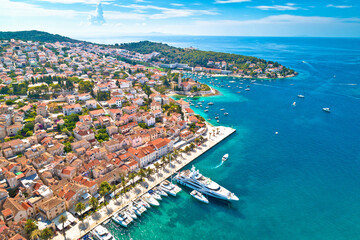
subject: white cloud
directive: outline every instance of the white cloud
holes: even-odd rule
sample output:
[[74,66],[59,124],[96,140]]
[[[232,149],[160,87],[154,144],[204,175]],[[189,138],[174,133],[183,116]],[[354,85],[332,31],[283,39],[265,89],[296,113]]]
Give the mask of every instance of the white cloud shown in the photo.
[[276,10],[283,11],[292,10],[296,10],[300,9],[299,7],[295,7],[295,4],[291,3],[288,3],[284,5],[262,6],[256,6],[252,8],[256,8],[262,10]]
[[345,5],[337,5],[329,4],[325,7],[341,8],[340,9],[350,8],[353,6]]
[[26,3],[19,2],[15,2],[8,0],[0,0],[0,16],[23,17],[49,17],[54,16],[59,17],[70,18],[74,17],[78,15],[85,14],[84,12],[79,12],[72,10],[62,10],[46,9],[41,7],[37,5]]
[[150,19],[163,19],[181,17],[185,17],[197,15],[215,15],[219,14],[216,11],[212,10],[204,10],[186,9],[182,9],[168,8],[151,5],[140,5],[136,4],[124,5],[120,5],[114,4],[114,6],[115,6],[134,9],[138,11],[140,10],[144,11],[145,10],[155,10],[159,11],[159,13],[147,14],[142,14],[142,17],[143,16]]
[[214,2],[220,4],[235,3],[249,2],[252,0],[217,0]]
[[113,20],[145,20],[146,18],[147,17],[143,14],[134,13],[130,13],[115,11],[105,11],[104,14],[106,18],[106,19]]
[[84,4],[97,4],[101,2],[101,3],[106,4],[115,0],[36,0],[38,1],[54,3],[69,4],[81,3]]
[[197,24],[204,26],[208,25],[215,26],[236,26],[256,24],[267,24],[271,25],[280,24],[319,24],[342,23],[355,23],[360,24],[360,18],[336,18],[332,17],[310,16],[301,16],[284,14],[282,15],[275,15],[259,19],[239,21],[235,20],[228,20],[206,21],[197,21]]
[[183,6],[184,6],[184,4],[176,3],[172,3],[169,5],[176,6],[180,6],[178,7]]
[[95,14],[91,15],[89,15],[89,20],[92,25],[101,25],[105,23],[105,20],[103,14],[103,10],[102,5],[103,4],[99,3],[96,8]]

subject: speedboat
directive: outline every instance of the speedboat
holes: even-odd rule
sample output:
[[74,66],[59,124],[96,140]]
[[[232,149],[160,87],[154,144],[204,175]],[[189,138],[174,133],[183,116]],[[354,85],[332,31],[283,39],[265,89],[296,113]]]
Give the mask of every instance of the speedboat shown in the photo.
[[226,112],[223,114],[226,116],[229,114]]
[[100,240],[109,240],[113,239],[113,237],[110,233],[104,226],[100,225],[98,225],[98,226],[94,228],[91,232],[94,236],[95,237]]
[[222,108],[219,110],[223,111],[226,109]]
[[176,196],[178,192],[182,191],[181,190],[181,188],[179,188],[179,187],[172,183],[167,180],[166,180],[160,185],[162,190],[163,190],[169,194],[173,196]]
[[153,190],[149,190],[148,192],[154,199],[158,200],[162,200],[161,196],[154,191]]
[[159,187],[153,188],[156,190],[154,190],[158,195],[163,196],[168,196],[168,194],[164,191],[160,189],[162,188]]
[[293,102],[292,105],[293,106],[295,107],[296,106],[296,102]]
[[127,227],[133,220],[133,219],[122,211],[123,212],[116,213],[112,218],[113,221],[120,225],[124,227]]
[[144,200],[150,204],[150,205],[155,206],[159,206],[160,204],[157,200],[152,197],[149,193],[145,193],[143,196],[143,200]]
[[250,88],[246,88],[245,91],[250,91]]
[[146,211],[146,208],[143,206],[139,204],[133,203],[131,206],[131,208],[134,212],[136,215],[141,216],[142,213]]
[[199,170],[196,170],[194,166],[189,170],[190,169],[186,170],[176,173],[178,174],[174,177],[174,180],[181,184],[198,191],[209,196],[229,201],[237,201],[239,200],[237,196],[233,193],[221,186],[215,182],[199,173]]
[[219,123],[219,120],[217,120],[217,123]]
[[208,204],[209,202],[207,198],[201,193],[195,190],[194,190],[189,194],[192,196],[196,199],[200,201]]
[[140,199],[137,200],[137,203],[145,207],[146,208],[150,208],[151,207],[147,202],[140,198]]
[[204,112],[208,112],[208,109],[207,109],[205,110],[204,111]]
[[298,98],[304,98],[304,95],[298,94],[300,95],[297,95]]
[[322,108],[323,111],[330,113],[330,108]]
[[214,105],[214,103],[213,102],[209,102],[208,105]]
[[133,208],[129,208],[125,210],[124,213],[129,216],[133,219],[137,219],[137,215],[136,214],[132,209]]
[[219,119],[218,115],[217,117],[216,115],[215,119]]
[[226,154],[222,157],[222,161],[226,161],[228,159],[229,155],[230,154]]

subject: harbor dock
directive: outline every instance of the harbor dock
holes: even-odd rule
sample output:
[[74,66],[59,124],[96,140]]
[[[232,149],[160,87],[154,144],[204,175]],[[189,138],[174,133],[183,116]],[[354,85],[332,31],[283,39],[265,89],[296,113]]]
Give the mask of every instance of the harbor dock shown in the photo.
[[[72,227],[66,231],[66,235],[67,239],[78,239],[90,232],[92,229],[108,220],[121,209],[129,205],[133,201],[140,197],[151,189],[155,187],[181,169],[225,139],[236,131],[235,129],[229,127],[219,126],[214,127],[208,124],[208,130],[204,135],[208,140],[201,145],[196,147],[195,149],[187,153],[183,153],[175,160],[171,161],[171,164],[164,169],[160,169],[158,173],[154,173],[151,178],[147,179],[141,184],[139,184],[134,188],[127,192],[125,196],[121,196],[119,200],[111,199],[106,207],[104,207],[94,214],[84,219],[83,222],[79,221]],[[62,234],[58,234],[52,239],[60,240],[64,239]]]

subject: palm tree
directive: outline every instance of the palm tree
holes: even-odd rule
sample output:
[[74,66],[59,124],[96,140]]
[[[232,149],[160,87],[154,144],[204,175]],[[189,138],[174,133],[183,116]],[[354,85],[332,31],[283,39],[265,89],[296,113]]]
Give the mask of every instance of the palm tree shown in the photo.
[[30,235],[30,239],[32,240],[36,240],[40,238],[42,234],[41,230],[37,229],[33,231],[32,231]]
[[50,228],[46,228],[42,230],[41,234],[41,238],[46,240],[52,238],[53,234],[53,232]]
[[[118,188],[119,187],[115,184],[112,184],[111,187],[111,192],[114,193],[114,198],[115,196],[115,192]],[[116,197],[116,199],[117,199],[117,198]]]
[[166,159],[167,157],[167,161],[169,164],[170,167],[171,165],[171,160],[172,154],[170,153],[168,153]]
[[126,189],[126,183],[127,185],[125,177],[123,174],[121,177],[121,182],[122,188],[124,192],[125,195]]
[[31,219],[27,219],[24,229],[27,234],[30,235],[34,230],[38,229],[38,227],[35,221]]
[[62,223],[62,228],[64,239],[66,240],[65,229],[65,223],[67,220],[67,216],[63,214],[63,216],[62,214],[59,218],[59,223]]
[[89,199],[89,203],[93,210],[96,211],[97,208],[99,204],[98,199],[94,197],[93,197]]
[[154,171],[155,170],[149,167],[146,169],[147,177],[148,179],[150,176]]
[[162,167],[164,170],[165,166],[165,165],[167,161],[165,156],[164,155],[161,159]]
[[144,177],[146,176],[146,173],[144,169],[142,167],[139,171],[139,173],[138,173],[140,177],[140,181],[142,182]]
[[156,172],[157,174],[160,167],[160,165],[157,161],[155,164],[154,162],[154,166],[156,170]]
[[184,150],[186,153],[190,151],[190,147],[188,146],[186,146]]
[[[82,212],[85,210],[85,206],[84,203],[80,202],[76,204],[75,208],[75,212],[82,216]],[[83,218],[81,218],[81,221],[83,221]]]
[[128,177],[128,178],[131,182],[132,179],[132,181],[131,185],[134,185],[134,183],[135,185],[134,180],[136,176],[136,173],[135,172],[131,172]]
[[105,201],[105,196],[107,195],[108,191],[107,189],[103,188],[101,190],[100,188],[99,194],[103,197],[105,204],[107,211],[108,209],[108,207]]

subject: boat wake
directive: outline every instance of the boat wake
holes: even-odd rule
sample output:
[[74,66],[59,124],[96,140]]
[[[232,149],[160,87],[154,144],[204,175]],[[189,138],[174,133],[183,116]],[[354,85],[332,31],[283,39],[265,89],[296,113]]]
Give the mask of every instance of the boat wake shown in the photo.
[[214,169],[218,168],[223,165],[224,161],[221,161],[221,163],[215,167],[214,168]]

